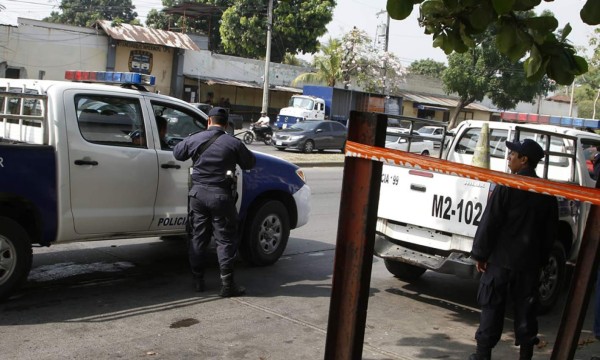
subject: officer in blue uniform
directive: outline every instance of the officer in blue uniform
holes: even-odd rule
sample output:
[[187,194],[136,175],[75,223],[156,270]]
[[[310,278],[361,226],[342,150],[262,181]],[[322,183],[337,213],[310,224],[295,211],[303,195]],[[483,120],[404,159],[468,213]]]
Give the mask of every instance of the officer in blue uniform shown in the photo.
[[[537,313],[540,271],[547,262],[558,231],[558,205],[556,197],[497,185],[491,195],[475,235],[471,255],[476,261],[476,269],[482,274],[476,300],[482,308],[479,327],[476,333],[477,351],[468,360],[490,360],[492,350],[501,338],[503,327],[505,310],[510,294],[514,307],[514,328],[516,345],[520,345],[519,360],[530,360],[533,355],[534,345],[539,342],[537,336],[538,330]],[[512,173],[537,178],[535,167],[544,156],[544,152],[540,145],[531,139],[526,139],[520,142],[505,141],[509,150],[508,165]]]
[[177,144],[173,150],[174,157],[179,160],[193,159],[192,187],[189,193],[189,200],[191,215],[190,219],[193,234],[189,243],[189,260],[194,278],[196,291],[204,291],[204,274],[206,249],[213,235],[215,237],[222,284],[220,297],[242,296],[246,292],[243,287],[235,284],[233,270],[238,244],[238,214],[235,205],[235,196],[231,190],[235,185],[234,180],[227,174],[235,174],[236,164],[244,170],[252,169],[255,164],[255,156],[240,140],[225,133],[228,122],[227,110],[216,106],[209,111],[208,130],[193,134]]

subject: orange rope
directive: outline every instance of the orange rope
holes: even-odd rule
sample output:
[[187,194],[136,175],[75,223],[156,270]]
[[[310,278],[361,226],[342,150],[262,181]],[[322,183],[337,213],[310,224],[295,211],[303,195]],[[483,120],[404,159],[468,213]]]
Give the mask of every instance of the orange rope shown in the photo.
[[600,189],[579,186],[517,175],[513,175],[469,165],[457,163],[430,157],[410,153],[402,151],[371,146],[350,141],[346,141],[345,156],[368,159],[382,162],[386,164],[431,171],[438,173],[463,177],[524,190],[555,195],[574,200],[600,205]]

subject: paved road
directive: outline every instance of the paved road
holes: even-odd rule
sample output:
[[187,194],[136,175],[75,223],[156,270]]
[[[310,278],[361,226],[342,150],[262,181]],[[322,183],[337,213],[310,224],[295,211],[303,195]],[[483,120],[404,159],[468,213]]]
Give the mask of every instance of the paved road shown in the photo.
[[[306,174],[313,191],[313,207],[309,225],[292,231],[288,248],[280,261],[271,267],[252,268],[240,263],[236,278],[249,288],[248,296],[235,299],[217,298],[218,280],[216,258],[207,275],[209,290],[201,295],[192,292],[183,243],[173,241],[165,242],[155,238],[68,244],[35,250],[34,266],[28,286],[15,297],[0,305],[0,359],[113,359],[117,358],[192,359],[323,359],[337,227],[342,169],[338,168],[306,168]],[[478,310],[475,301],[477,282],[427,272],[417,283],[407,284],[392,277],[379,259],[374,257],[363,359],[465,359],[474,347],[473,336],[478,320]],[[541,335],[546,344],[536,351],[536,359],[547,359],[553,344],[560,315],[559,310],[541,319]],[[517,350],[512,344],[511,321],[508,313],[505,331],[495,357],[499,359],[515,359]],[[600,347],[590,336],[591,318],[589,314],[582,335],[582,345],[575,358],[587,360]]]

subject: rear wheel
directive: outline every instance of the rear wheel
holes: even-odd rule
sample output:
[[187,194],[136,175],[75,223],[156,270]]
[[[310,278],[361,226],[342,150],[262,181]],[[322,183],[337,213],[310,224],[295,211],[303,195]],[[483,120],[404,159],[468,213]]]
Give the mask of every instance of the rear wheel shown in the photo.
[[254,137],[253,133],[249,132],[246,132],[243,136],[243,141],[246,145],[250,145],[254,141]]
[[421,154],[421,155],[428,156],[430,155],[429,151],[427,150],[423,150]]
[[425,273],[426,269],[405,263],[386,259],[384,259],[384,263],[388,271],[401,280],[409,282],[417,279]]
[[28,235],[21,225],[11,219],[4,217],[0,217],[0,300],[7,297],[26,280],[31,268],[32,260],[32,251],[30,239]]
[[303,152],[306,153],[312,153],[314,149],[314,142],[311,140],[307,140],[304,144],[302,148]]
[[251,264],[261,266],[270,265],[276,262],[280,258],[284,251],[288,241],[290,230],[290,226],[289,215],[286,207],[280,201],[272,200],[268,200],[261,203],[257,208],[253,210],[250,216],[247,220],[240,251],[244,259]]
[[539,291],[540,313],[547,313],[555,306],[561,293],[566,273],[566,257],[564,247],[560,242],[555,242],[551,251],[548,263],[542,270],[540,276]]

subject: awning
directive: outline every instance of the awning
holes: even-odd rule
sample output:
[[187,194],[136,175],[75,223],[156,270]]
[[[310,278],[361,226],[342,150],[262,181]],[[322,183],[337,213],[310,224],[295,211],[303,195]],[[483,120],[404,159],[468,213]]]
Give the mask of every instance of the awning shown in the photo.
[[[234,80],[230,80],[221,78],[206,77],[188,74],[184,74],[184,76],[190,78],[204,82],[209,85],[214,85],[214,84],[230,86],[244,87],[246,88],[263,89],[263,85],[255,82],[250,82]],[[278,85],[271,85],[268,89],[276,91],[281,91],[301,94],[303,89],[291,87]]]
[[423,110],[431,110],[438,111],[449,112],[450,110],[449,108],[439,107],[428,105],[421,104],[417,103],[413,103],[413,107]]
[[[431,110],[442,111],[447,111],[457,106],[459,99],[455,98],[438,96],[433,96],[429,95],[406,92],[401,92],[397,95],[404,97],[404,100],[410,101],[417,104],[421,106],[429,106]],[[471,103],[465,107],[465,109],[483,111],[488,112],[492,112],[492,110],[480,104],[475,103]]]
[[110,37],[116,40],[120,40],[132,42],[151,44],[196,51],[200,50],[188,35],[174,32],[150,28],[128,24],[122,24],[113,26],[111,21],[105,20],[98,20],[97,23]]

